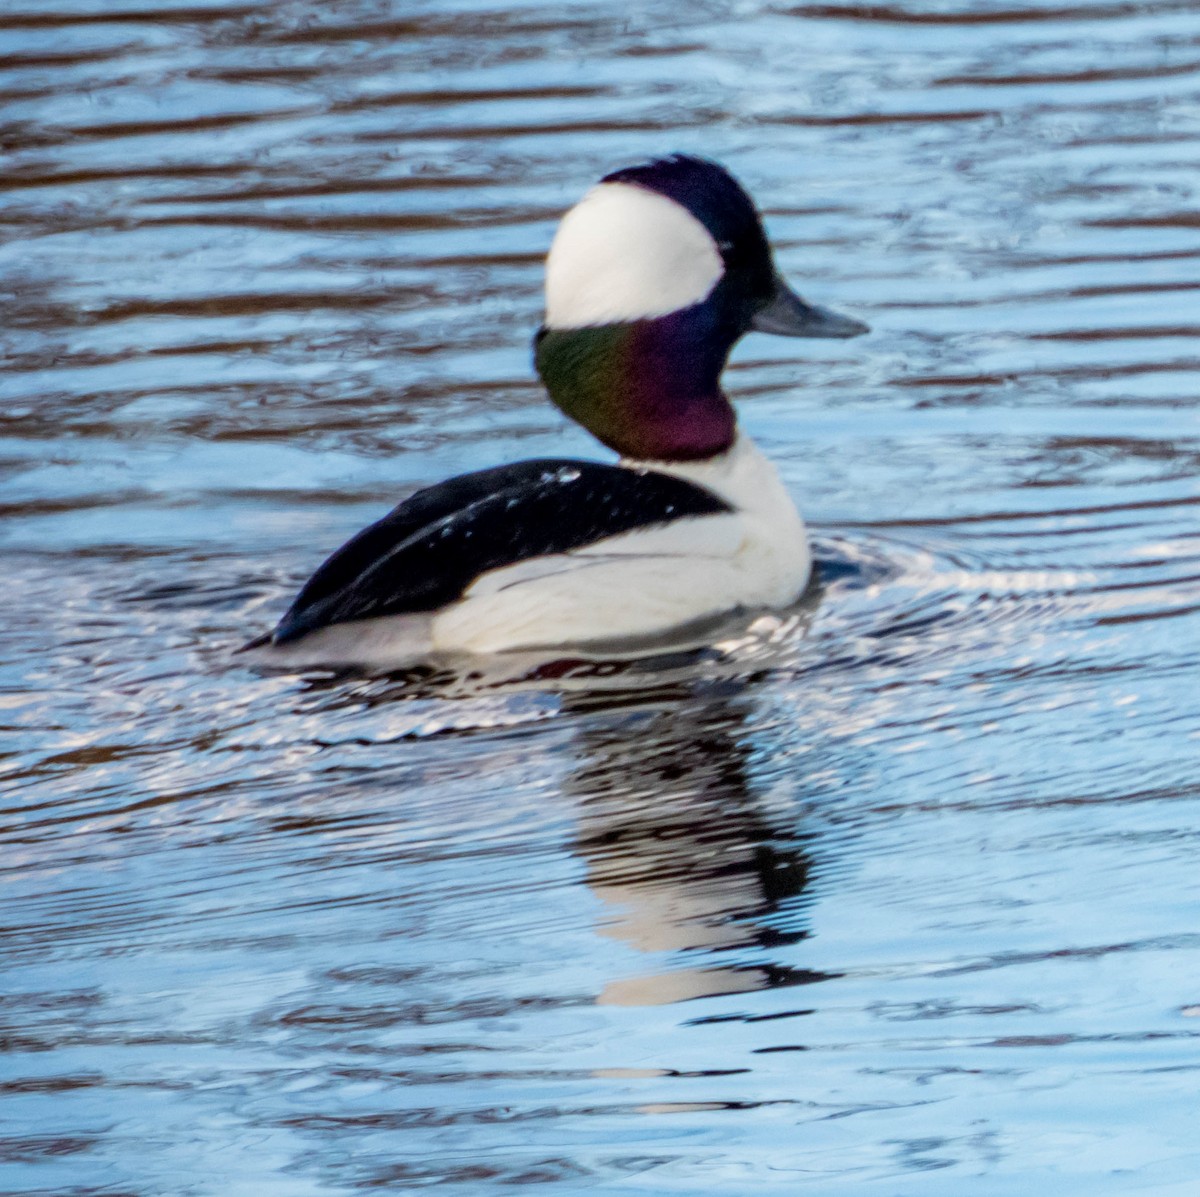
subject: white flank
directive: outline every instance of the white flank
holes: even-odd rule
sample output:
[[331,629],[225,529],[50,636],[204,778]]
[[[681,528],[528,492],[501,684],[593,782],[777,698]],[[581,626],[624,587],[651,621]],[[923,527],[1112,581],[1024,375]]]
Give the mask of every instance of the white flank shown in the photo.
[[546,263],[546,327],[561,329],[585,327],[656,317],[694,305],[706,298],[723,275],[723,264],[716,245],[704,226],[682,206],[655,192],[627,184],[611,183],[598,185],[562,218]]
[[804,524],[774,469],[749,439],[741,435],[727,453],[704,463],[623,463],[632,468],[645,467],[687,478],[720,494],[736,509],[729,514],[690,518],[614,536],[581,549],[517,564],[480,576],[462,599],[433,616],[433,642],[437,649],[488,653],[601,642],[606,639],[649,637],[738,608],[777,607],[791,603],[804,591],[812,567]]
[[339,623],[320,628],[296,640],[277,645],[269,644],[247,652],[243,658],[248,664],[259,664],[274,668],[296,669],[317,666],[339,666],[362,665],[377,669],[400,668],[428,660],[433,651],[432,620],[429,614],[419,613],[410,615],[383,617]]

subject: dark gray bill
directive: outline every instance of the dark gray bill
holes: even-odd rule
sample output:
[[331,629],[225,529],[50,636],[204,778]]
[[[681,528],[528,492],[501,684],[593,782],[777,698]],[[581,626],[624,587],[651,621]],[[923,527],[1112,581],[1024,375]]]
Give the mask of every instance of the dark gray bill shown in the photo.
[[776,278],[776,294],[752,319],[751,326],[753,330],[784,336],[816,338],[847,338],[870,331],[866,324],[823,307],[806,303],[790,289],[783,280]]

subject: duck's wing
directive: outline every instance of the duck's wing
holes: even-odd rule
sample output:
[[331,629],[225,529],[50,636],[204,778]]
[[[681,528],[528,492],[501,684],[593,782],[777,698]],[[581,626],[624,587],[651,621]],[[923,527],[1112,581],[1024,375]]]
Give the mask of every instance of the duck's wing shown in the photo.
[[701,486],[667,474],[583,461],[541,458],[460,476],[413,494],[382,519],[359,533],[327,559],[303,588],[272,634],[246,647],[292,641],[320,627],[355,620],[435,610],[458,599],[481,574],[539,556],[568,552],[633,529],[686,517],[721,514],[732,510],[721,498]]

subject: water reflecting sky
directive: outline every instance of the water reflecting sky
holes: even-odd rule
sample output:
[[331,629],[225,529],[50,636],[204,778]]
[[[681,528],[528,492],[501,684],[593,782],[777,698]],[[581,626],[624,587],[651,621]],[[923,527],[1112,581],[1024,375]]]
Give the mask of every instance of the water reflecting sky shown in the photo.
[[[315,1195],[371,1190],[638,1194],[1193,1197],[1200,1165],[1192,1114],[1199,1067],[1200,585],[1200,318],[1200,16],[1192,3],[900,0],[896,4],[371,2],[14,0],[0,11],[0,727],[0,1046],[0,1190],[7,1194]],[[512,679],[262,677],[229,660],[229,649],[269,624],[324,553],[422,483],[521,456],[594,453],[542,398],[528,362],[544,253],[559,213],[605,170],[674,149],[723,159],[760,200],[783,268],[808,297],[869,319],[873,335],[848,343],[747,339],[735,354],[727,385],[811,523],[824,572],[821,592],[775,621],[722,626],[716,648],[622,670],[579,663]]]

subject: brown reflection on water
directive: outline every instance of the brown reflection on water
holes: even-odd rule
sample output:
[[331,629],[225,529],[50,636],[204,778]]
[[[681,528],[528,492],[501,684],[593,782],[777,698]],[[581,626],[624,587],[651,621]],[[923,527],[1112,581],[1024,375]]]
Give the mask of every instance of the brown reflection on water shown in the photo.
[[575,849],[586,865],[586,883],[608,909],[598,931],[650,955],[678,953],[686,966],[609,981],[599,996],[600,1005],[653,1005],[823,980],[825,975],[771,963],[748,963],[736,957],[798,942],[808,933],[795,927],[815,866],[796,823],[773,813],[757,793],[750,771],[749,723],[753,708],[744,698],[716,695],[705,700],[661,705],[629,725],[583,726],[577,742],[580,763],[564,786],[579,802]]

